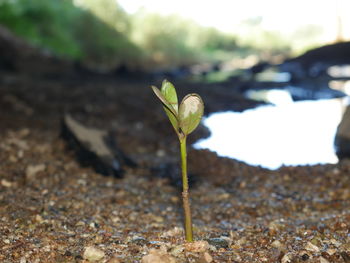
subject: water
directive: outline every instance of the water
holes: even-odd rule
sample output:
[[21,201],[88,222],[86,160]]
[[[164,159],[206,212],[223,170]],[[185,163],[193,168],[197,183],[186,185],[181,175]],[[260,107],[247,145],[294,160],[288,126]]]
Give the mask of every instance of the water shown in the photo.
[[282,95],[283,100],[279,104],[278,100],[274,100],[277,105],[262,106],[255,109],[247,110],[241,113],[235,112],[214,113],[204,120],[204,124],[211,130],[212,136],[207,139],[199,141],[195,146],[197,148],[207,148],[218,153],[221,156],[229,157],[240,160],[252,165],[259,165],[266,168],[272,169],[276,169],[283,165],[308,165],[330,163],[336,163],[338,160],[335,154],[333,143],[337,127],[341,119],[343,108],[343,103],[342,99],[332,99],[313,101],[307,101],[293,102]]

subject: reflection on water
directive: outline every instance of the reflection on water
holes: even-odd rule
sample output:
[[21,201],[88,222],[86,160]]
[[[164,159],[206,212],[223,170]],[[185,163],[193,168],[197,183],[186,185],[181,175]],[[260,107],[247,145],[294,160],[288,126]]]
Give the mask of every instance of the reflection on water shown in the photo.
[[204,124],[211,130],[212,136],[208,139],[199,141],[195,146],[197,148],[208,148],[213,151],[215,151],[221,156],[225,156],[240,160],[252,165],[258,165],[272,169],[276,169],[282,165],[307,165],[323,163],[336,163],[338,160],[334,152],[333,142],[336,130],[341,118],[343,107],[342,99],[328,99],[330,100],[309,101],[305,101],[285,103],[274,106],[262,106],[255,109],[247,110],[241,113],[233,112],[215,113],[204,120]]

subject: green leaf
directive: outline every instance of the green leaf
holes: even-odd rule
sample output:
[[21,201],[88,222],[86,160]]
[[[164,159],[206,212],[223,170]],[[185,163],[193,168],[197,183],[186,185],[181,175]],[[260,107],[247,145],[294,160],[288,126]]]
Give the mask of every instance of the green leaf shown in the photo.
[[178,135],[179,129],[179,123],[177,117],[178,116],[176,116],[169,110],[168,109],[168,108],[164,106],[163,109],[164,107],[165,112],[167,115],[172,125],[175,130],[175,131]]
[[175,110],[171,104],[165,97],[161,91],[156,87],[155,86],[151,86],[152,89],[156,96],[159,98],[163,105],[165,107],[175,116],[177,116],[177,111],[175,111]]
[[168,101],[163,94],[157,87],[153,86],[151,86],[151,87],[153,91],[160,100],[162,102],[164,110],[170,121],[172,125],[176,132],[177,134],[179,129],[178,116],[177,110],[175,110],[171,104]]
[[178,112],[178,99],[177,95],[176,90],[172,83],[171,83],[166,80],[164,80],[162,84],[161,91],[165,98],[172,106],[176,112],[177,114]]
[[198,94],[189,94],[184,97],[184,98],[180,104],[179,109],[179,117],[178,115],[179,122],[179,126],[181,130],[186,136],[192,132],[198,125],[203,115],[204,109],[204,104],[201,98]]

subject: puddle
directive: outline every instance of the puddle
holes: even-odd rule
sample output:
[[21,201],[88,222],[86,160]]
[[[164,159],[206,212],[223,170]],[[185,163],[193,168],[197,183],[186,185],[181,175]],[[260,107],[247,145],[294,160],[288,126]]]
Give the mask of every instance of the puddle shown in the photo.
[[333,143],[336,130],[341,118],[343,110],[344,99],[332,99],[313,101],[305,101],[293,102],[285,99],[276,105],[262,106],[255,109],[247,110],[241,113],[233,112],[214,113],[204,120],[204,124],[211,130],[212,136],[195,144],[195,148],[207,148],[218,153],[221,156],[229,157],[246,162],[251,165],[257,165],[271,169],[276,169],[283,165],[309,165],[329,163],[336,163],[338,160],[335,154]]

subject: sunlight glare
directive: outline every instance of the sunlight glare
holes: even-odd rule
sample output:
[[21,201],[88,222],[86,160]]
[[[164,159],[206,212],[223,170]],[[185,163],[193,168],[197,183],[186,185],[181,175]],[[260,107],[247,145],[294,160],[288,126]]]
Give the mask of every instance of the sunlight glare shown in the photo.
[[333,142],[336,130],[342,115],[342,102],[338,99],[331,100],[309,101],[305,101],[276,106],[262,106],[255,109],[247,110],[241,113],[234,112],[214,113],[204,120],[204,124],[211,130],[212,136],[207,139],[199,141],[194,148],[208,148],[213,151],[217,152],[220,156],[225,156],[237,159],[252,165],[260,165],[267,168],[276,169],[282,165],[309,165],[321,163],[336,163],[338,159],[334,153]]
[[[340,0],[336,1],[332,0],[322,0],[324,1],[312,0],[305,1],[303,0],[287,1],[271,0],[259,1],[255,0],[235,1],[218,0],[216,1],[192,1],[184,0],[172,1],[150,0],[116,0],[128,13],[134,13],[143,8],[148,11],[153,12],[157,12],[166,15],[173,14],[177,14],[183,17],[192,19],[203,26],[208,26],[217,28],[220,30],[233,33],[240,29],[240,22],[251,18],[262,17],[262,27],[271,30],[277,30],[284,34],[292,32],[302,25],[322,25],[325,37],[334,39],[337,21],[336,17],[337,11],[337,2],[340,7],[338,10],[350,10],[350,1]],[[343,24],[344,32],[349,32],[350,18],[344,14],[343,19]]]

